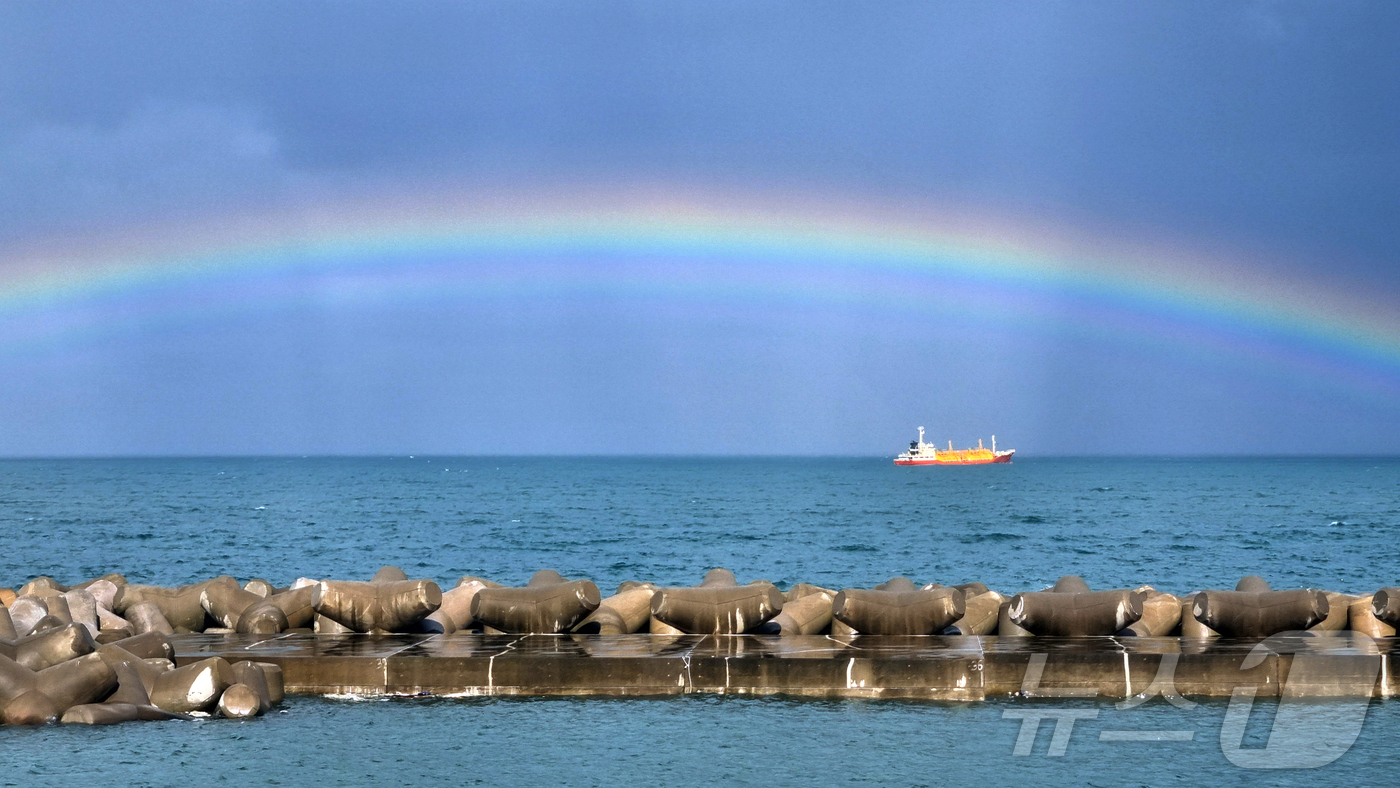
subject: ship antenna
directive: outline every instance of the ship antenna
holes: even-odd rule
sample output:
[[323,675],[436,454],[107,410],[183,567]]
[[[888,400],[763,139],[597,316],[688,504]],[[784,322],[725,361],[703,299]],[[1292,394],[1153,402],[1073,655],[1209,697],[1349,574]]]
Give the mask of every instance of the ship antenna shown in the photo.
[[918,441],[921,445],[924,441],[925,427],[921,426],[917,428],[919,436]]

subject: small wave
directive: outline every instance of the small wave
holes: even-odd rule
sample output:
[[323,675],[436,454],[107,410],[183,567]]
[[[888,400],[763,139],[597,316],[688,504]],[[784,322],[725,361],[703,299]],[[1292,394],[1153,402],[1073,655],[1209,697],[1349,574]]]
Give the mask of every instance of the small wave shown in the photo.
[[321,697],[331,700],[355,702],[381,702],[389,700],[388,696],[375,694],[375,695],[356,693],[330,693]]
[[880,552],[879,548],[866,544],[849,544],[836,547],[832,549],[837,552]]
[[1108,492],[1113,491],[1116,489],[1110,485],[1105,487],[1095,487],[1091,489],[1091,491],[1098,492]]
[[1025,535],[1013,533],[1001,532],[986,532],[988,533],[968,534],[960,537],[959,542],[966,544],[988,542],[1003,542],[1027,539]]
[[489,697],[495,694],[490,688],[484,687],[470,688],[462,691],[442,694],[435,697],[449,699],[459,699],[479,697]]
[[1046,522],[1044,518],[1036,515],[1027,515],[1015,518],[1020,522],[1028,524],[1042,524]]

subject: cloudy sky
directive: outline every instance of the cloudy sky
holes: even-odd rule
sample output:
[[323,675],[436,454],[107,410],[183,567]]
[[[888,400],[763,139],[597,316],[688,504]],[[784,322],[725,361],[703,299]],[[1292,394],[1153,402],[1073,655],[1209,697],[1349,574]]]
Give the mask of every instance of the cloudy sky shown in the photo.
[[[201,232],[382,203],[423,204],[436,195],[639,193],[731,195],[791,212],[814,202],[918,212],[931,204],[1054,235],[1146,244],[1172,260],[1186,254],[1305,295],[1313,287],[1354,299],[1370,315],[1400,303],[1400,60],[1393,51],[1400,10],[1393,2],[1273,0],[1158,4],[1036,1],[886,4],[450,2],[7,3],[0,29],[0,275],[0,366],[0,454],[605,453],[893,453],[923,423],[935,439],[965,444],[994,433],[1027,454],[1397,453],[1400,443],[1400,334],[1371,331],[1382,352],[1363,362],[1335,349],[1293,353],[1296,337],[1268,338],[1282,360],[1261,359],[1256,345],[1166,321],[1146,337],[1074,317],[1075,304],[1038,291],[1026,312],[1065,319],[1008,318],[1005,292],[988,296],[1000,316],[962,320],[867,298],[837,303],[790,297],[722,299],[518,287],[484,295],[465,286],[437,293],[424,277],[453,264],[458,284],[481,259],[383,267],[397,277],[352,299],[293,299],[244,305],[248,284],[194,280],[126,298],[62,299],[4,311],[4,289],[24,286],[32,259],[62,270],[64,249],[199,238]],[[529,275],[569,280],[569,269],[610,270],[625,263],[583,251]],[[690,270],[712,289],[730,284],[751,263],[740,256]],[[267,287],[324,289],[328,283],[302,270]],[[644,274],[686,266],[686,260],[646,259]],[[100,330],[64,331],[75,315]],[[978,293],[957,293],[974,315]]]

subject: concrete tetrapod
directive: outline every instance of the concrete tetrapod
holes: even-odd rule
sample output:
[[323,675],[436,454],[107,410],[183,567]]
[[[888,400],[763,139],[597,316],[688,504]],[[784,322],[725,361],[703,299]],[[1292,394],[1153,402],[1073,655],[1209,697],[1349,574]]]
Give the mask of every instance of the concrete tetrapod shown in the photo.
[[1374,595],[1364,595],[1354,599],[1349,606],[1348,617],[1350,629],[1373,638],[1392,637],[1397,633],[1395,627],[1377,618],[1373,609]]
[[785,602],[779,614],[756,629],[761,634],[792,635],[816,635],[827,631],[831,626],[833,618],[833,605],[835,593],[825,589],[819,589],[813,593],[807,593]]
[[[874,586],[871,590],[888,592],[901,593],[920,590],[920,587],[907,577],[902,576],[898,576]],[[925,586],[923,590],[932,590],[943,587],[935,583]]]
[[1059,578],[1050,591],[1057,593],[1090,593],[1091,589],[1081,576],[1073,575],[1066,575]]
[[408,576],[401,568],[393,566],[383,566],[372,577],[370,582],[375,583],[384,583],[405,582],[409,580]]
[[247,661],[242,661],[232,664],[234,686],[243,685],[252,690],[259,697],[259,715],[270,711],[273,706],[270,689],[265,672],[260,664]]
[[41,576],[33,579],[21,586],[18,590],[18,596],[32,595],[38,592],[47,591],[61,593],[69,590],[69,587],[60,584],[52,578],[47,576]]
[[[1194,604],[1198,591],[1182,597],[1182,610],[1179,628],[1181,637],[1192,639],[1209,639],[1221,637],[1220,633],[1212,629],[1197,619],[1194,614]],[[1271,590],[1269,584],[1259,576],[1251,575],[1242,578],[1236,585],[1235,591],[1247,591],[1256,593]]]
[[534,575],[525,587],[480,588],[471,601],[472,618],[486,626],[505,633],[559,633],[567,631],[597,608],[601,602],[600,592],[593,582],[585,579],[569,581],[553,570],[541,570]]
[[94,584],[101,582],[106,582],[117,587],[123,586],[128,584],[126,577],[120,573],[108,573],[96,578],[90,579],[72,586],[69,590],[91,589]]
[[1174,595],[1158,591],[1147,585],[1135,590],[1145,595],[1142,605],[1142,614],[1139,619],[1116,634],[1120,636],[1131,637],[1160,637],[1169,635],[1179,629],[1183,609],[1182,600]]
[[107,697],[118,687],[118,676],[101,656],[93,653],[36,672],[36,689],[48,696],[61,712],[72,706],[97,702]]
[[473,621],[471,610],[472,602],[478,592],[484,588],[501,586],[475,578],[464,577],[459,581],[458,585],[442,594],[442,603],[438,609],[424,618],[418,628],[423,632],[449,634],[470,627]]
[[48,615],[48,605],[43,599],[29,595],[24,595],[16,598],[8,607],[10,618],[17,637],[21,637],[31,634],[39,620]]
[[116,675],[118,683],[117,689],[107,697],[104,703],[122,703],[136,705],[150,705],[149,692],[143,683],[141,674],[132,663],[125,661],[116,661],[107,659],[104,654],[104,659]]
[[1282,632],[1304,630],[1325,619],[1329,611],[1328,599],[1324,593],[1315,589],[1297,589],[1281,591],[1254,592],[1209,590],[1197,592],[1191,609],[1194,618],[1225,637],[1265,637]]
[[261,701],[255,690],[243,684],[233,684],[226,689],[219,698],[217,704],[217,711],[223,716],[230,719],[245,719],[255,717],[262,713]]
[[36,635],[55,630],[62,629],[66,624],[72,622],[66,622],[60,617],[53,615],[46,615],[37,622],[31,631],[30,635]]
[[[29,635],[41,634],[51,630],[62,630],[63,627],[74,622],[72,621],[65,621],[58,616],[46,616],[39,619],[39,623],[34,624],[34,630],[29,631]],[[81,624],[76,624],[76,626],[81,626]]]
[[106,633],[125,633],[120,637],[129,637],[137,634],[133,625],[128,621],[104,608],[98,607],[99,635]]
[[75,623],[73,619],[72,613],[63,594],[56,594],[44,598],[44,602],[48,610],[49,615],[56,618],[63,624]]
[[906,588],[907,578],[897,578],[872,589],[845,588],[837,594],[833,602],[833,617],[862,635],[925,635],[936,634],[963,617],[966,612],[964,595],[960,590],[949,588],[898,590],[885,590]]
[[153,705],[141,705],[137,707],[137,719],[141,721],[194,720],[193,716],[186,714],[167,711]]
[[35,672],[21,665],[11,658],[0,655],[0,707],[14,698],[26,692],[37,689]]
[[93,581],[83,589],[91,595],[99,608],[110,611],[113,605],[116,593],[119,587],[111,581],[106,579],[99,579]]
[[[476,576],[464,575],[459,578],[454,587],[460,587],[475,583],[482,585],[488,588],[499,588],[504,587],[503,584],[492,581],[488,579]],[[630,581],[624,581],[625,584]]]
[[1008,607],[1008,616],[1011,622],[1038,636],[1083,636],[1116,634],[1142,617],[1145,595],[1139,592],[1127,590],[1080,592],[1025,592],[1014,595]]
[[174,628],[165,616],[161,608],[152,602],[141,602],[125,608],[124,615],[138,634],[155,633],[166,636],[174,634]]
[[213,710],[222,694],[232,683],[232,669],[228,662],[222,658],[214,657],[163,673],[157,679],[151,698],[152,704],[164,710],[183,713],[196,712],[207,712]]
[[406,632],[441,605],[442,593],[437,584],[430,580],[384,582],[322,581],[314,588],[312,602],[315,612],[357,632]]
[[318,635],[329,635],[353,633],[355,630],[345,626],[328,617],[318,614],[314,616],[313,628],[313,632]]
[[1249,575],[1241,578],[1236,586],[1234,591],[1252,593],[1261,593],[1271,591],[1272,589],[1269,583],[1261,577],[1256,575]]
[[93,652],[97,646],[85,627],[75,624],[68,624],[24,637],[12,642],[0,643],[0,653],[16,661],[30,670],[40,670]]
[[133,606],[148,601],[158,608],[172,628],[198,632],[205,628],[206,613],[202,603],[202,591],[210,584],[222,584],[238,588],[237,581],[231,577],[223,576],[198,583],[174,588],[129,584],[120,588],[113,599],[113,612],[131,620],[128,610]]
[[784,606],[783,594],[769,582],[738,586],[732,573],[723,569],[714,569],[707,573],[699,586],[659,588],[651,600],[651,615],[655,619],[686,634],[738,634],[755,629],[778,614]]
[[1032,633],[1011,620],[1010,614],[1011,598],[1005,598],[999,607],[997,628],[996,633],[998,637],[1031,637]]
[[313,583],[279,591],[269,597],[264,601],[280,610],[286,620],[288,629],[298,629],[312,626],[316,613],[314,606],[314,600],[317,584]]
[[71,707],[63,713],[60,721],[64,724],[74,724],[105,725],[138,720],[137,704],[122,702],[116,703],[86,704]]
[[102,725],[120,722],[137,721],[188,720],[193,719],[190,715],[169,712],[151,705],[120,703],[106,703],[102,704],[88,704],[72,707],[62,715],[61,722],[65,724],[81,724]]
[[598,608],[571,629],[574,633],[614,635],[639,632],[647,627],[651,614],[651,604],[656,588],[649,584],[629,588],[601,601]]
[[678,636],[686,634],[681,630],[658,619],[654,615],[649,617],[648,626],[648,632],[653,635],[662,636]]
[[207,614],[225,627],[241,633],[264,634],[277,634],[288,628],[288,621],[281,609],[267,599],[242,589],[221,584],[210,584],[201,591],[201,604]]
[[274,663],[254,662],[262,670],[271,702],[275,706],[280,704],[284,698],[284,679],[283,672],[280,666]]
[[1400,628],[1400,587],[1384,587],[1375,592],[1372,596],[1372,614],[1378,620],[1390,626]]
[[1330,591],[1324,591],[1328,604],[1328,613],[1323,619],[1306,630],[1307,634],[1314,637],[1323,636],[1335,636],[1349,627],[1350,613],[1350,605],[1355,600],[1352,596]]
[[268,581],[260,578],[254,578],[244,583],[243,590],[263,598],[270,597],[278,592],[277,588]]
[[118,647],[141,659],[157,658],[167,660],[173,660],[174,654],[174,649],[167,637],[159,633],[152,632],[138,635],[117,641],[109,645]]
[[1182,602],[1180,622],[1180,630],[1182,638],[1195,639],[1203,639],[1218,638],[1220,634],[1199,621],[1195,618],[1193,609],[1197,591],[1182,598]]
[[[52,708],[57,715],[71,706],[96,701],[108,696],[117,685],[117,676],[97,654],[90,654],[38,671],[33,671],[6,657],[0,656],[0,706],[7,706],[19,697],[32,692],[44,695],[48,706],[31,697],[27,706],[22,706],[13,713],[26,718],[35,709]],[[7,708],[0,717],[6,717],[9,712]]]
[[0,605],[0,640],[14,641],[18,637],[8,610],[5,606]]
[[90,633],[95,637],[99,631],[98,608],[97,600],[89,591],[82,589],[75,589],[64,593],[61,598],[68,608],[70,620],[74,623],[78,623],[88,628]]
[[95,640],[97,644],[104,645],[116,642],[131,637],[136,634],[134,628],[129,628],[118,630],[108,630],[100,631]]
[[0,723],[8,725],[40,725],[49,724],[57,721],[62,712],[47,696],[37,690],[28,690],[7,701],[0,697]]
[[785,602],[789,602],[814,594],[828,594],[833,600],[837,591],[808,583],[799,583],[792,586],[784,595]]
[[951,587],[963,592],[965,600],[992,591],[986,585],[980,582],[959,583]]
[[[100,647],[97,652],[118,675],[120,686],[117,693],[127,693],[132,697],[136,697],[134,687],[128,692],[127,684],[128,680],[127,671],[133,672],[141,685],[141,691],[147,698],[154,690],[155,682],[161,674],[173,668],[173,664],[163,659],[143,659],[116,645],[105,645]],[[141,705],[150,701],[146,700],[136,704]]]
[[[964,612],[961,618],[944,628],[940,634],[969,636],[994,634],[997,630],[1002,606],[1007,599],[997,592],[989,590],[969,597],[964,590]],[[980,584],[969,584],[969,590],[975,591]],[[954,589],[963,590],[960,586]]]

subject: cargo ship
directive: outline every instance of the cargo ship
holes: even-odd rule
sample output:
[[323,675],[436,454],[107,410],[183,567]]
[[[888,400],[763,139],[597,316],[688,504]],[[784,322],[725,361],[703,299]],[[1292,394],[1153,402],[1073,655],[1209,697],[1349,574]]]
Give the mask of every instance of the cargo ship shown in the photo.
[[1015,450],[996,450],[996,436],[992,435],[992,444],[990,449],[983,447],[980,438],[976,448],[953,450],[951,440],[947,449],[943,450],[924,442],[925,427],[919,426],[918,431],[918,440],[910,443],[909,449],[894,459],[895,465],[959,465],[1005,463],[1010,463]]

